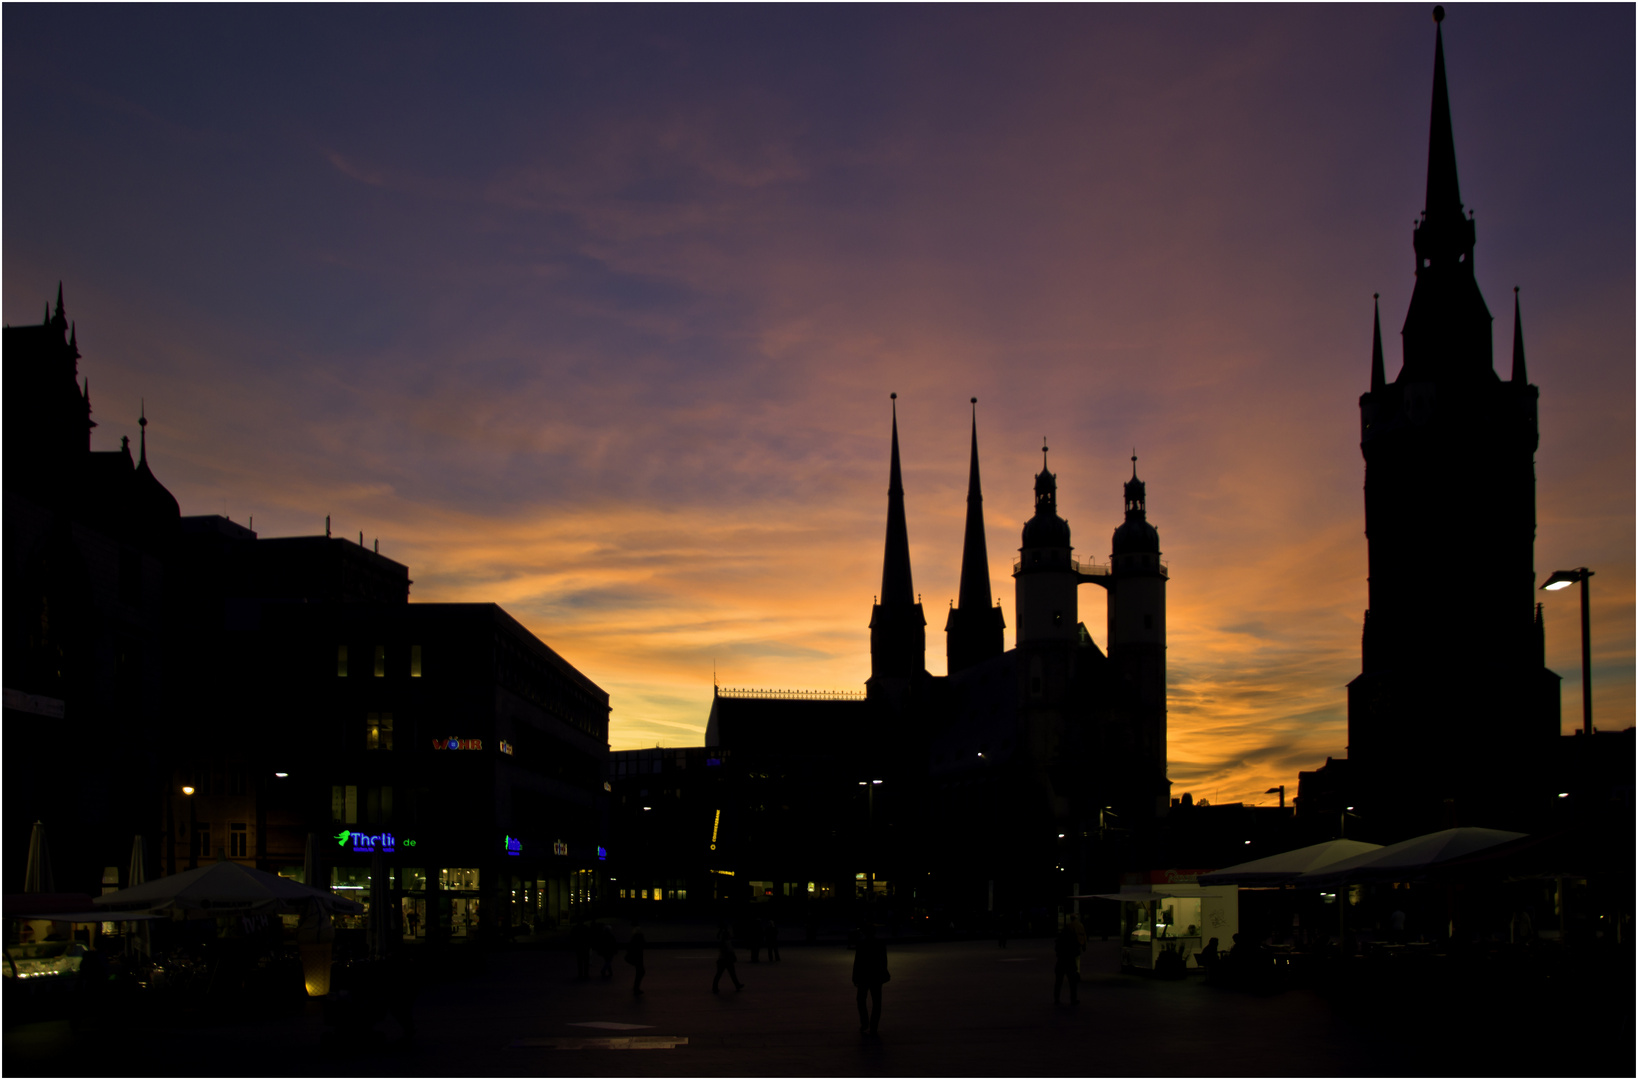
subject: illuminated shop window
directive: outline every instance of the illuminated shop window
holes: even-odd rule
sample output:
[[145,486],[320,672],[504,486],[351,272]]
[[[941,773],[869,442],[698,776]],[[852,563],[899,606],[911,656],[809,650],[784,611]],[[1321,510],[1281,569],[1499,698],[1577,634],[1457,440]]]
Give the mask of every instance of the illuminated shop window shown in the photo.
[[422,647],[419,645],[411,645],[410,668],[410,675],[417,678],[422,676]]
[[236,858],[248,857],[248,831],[245,823],[231,823],[229,835],[229,856]]
[[340,644],[337,648],[337,677],[345,677],[348,675],[348,647]]
[[444,889],[462,891],[476,891],[479,887],[480,871],[476,868],[444,868],[439,870],[440,887]]
[[385,649],[383,645],[376,645],[374,653],[374,673],[375,677],[383,677],[385,674]]
[[367,750],[393,750],[393,713],[369,713],[366,718]]

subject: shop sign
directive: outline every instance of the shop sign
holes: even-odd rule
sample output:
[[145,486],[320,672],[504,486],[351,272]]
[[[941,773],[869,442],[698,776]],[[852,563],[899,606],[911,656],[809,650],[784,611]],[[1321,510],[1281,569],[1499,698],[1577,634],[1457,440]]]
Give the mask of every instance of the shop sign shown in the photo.
[[521,856],[522,845],[520,839],[507,836],[503,838],[503,845],[508,856]]
[[557,839],[553,844],[553,854],[557,856],[567,856],[569,852],[569,848],[566,842]]
[[481,739],[463,739],[455,737],[433,739],[433,746],[434,750],[483,750],[483,744]]
[[[397,842],[393,834],[384,832],[377,834],[364,834],[349,830],[344,830],[334,836],[339,846],[348,847],[355,852],[373,852],[394,853]],[[415,841],[405,841],[406,846],[414,847]]]
[[605,848],[600,845],[597,849],[597,856],[599,861],[606,861],[607,857],[607,852]]
[[499,741],[499,749],[501,753],[510,756],[514,756],[514,750],[512,745],[506,740]]

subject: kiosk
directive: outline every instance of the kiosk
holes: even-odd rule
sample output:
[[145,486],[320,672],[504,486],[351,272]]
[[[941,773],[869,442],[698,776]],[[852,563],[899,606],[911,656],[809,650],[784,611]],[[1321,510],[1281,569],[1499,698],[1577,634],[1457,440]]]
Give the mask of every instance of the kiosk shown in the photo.
[[1116,901],[1122,904],[1121,970],[1154,971],[1167,965],[1162,958],[1168,951],[1177,953],[1183,970],[1199,970],[1198,954],[1215,937],[1220,951],[1226,954],[1238,929],[1238,887],[1230,885],[1201,886],[1197,878],[1208,870],[1162,870],[1123,875],[1121,892],[1083,897]]

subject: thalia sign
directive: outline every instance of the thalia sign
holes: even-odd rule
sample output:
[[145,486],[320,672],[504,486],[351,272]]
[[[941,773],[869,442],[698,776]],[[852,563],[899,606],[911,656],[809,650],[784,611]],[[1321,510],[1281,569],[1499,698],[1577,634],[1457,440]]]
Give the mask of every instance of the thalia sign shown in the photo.
[[[396,849],[396,839],[391,833],[363,834],[348,830],[344,830],[334,836],[339,846],[348,847],[355,852],[374,852],[393,853]],[[414,846],[414,841],[408,841],[405,846]]]

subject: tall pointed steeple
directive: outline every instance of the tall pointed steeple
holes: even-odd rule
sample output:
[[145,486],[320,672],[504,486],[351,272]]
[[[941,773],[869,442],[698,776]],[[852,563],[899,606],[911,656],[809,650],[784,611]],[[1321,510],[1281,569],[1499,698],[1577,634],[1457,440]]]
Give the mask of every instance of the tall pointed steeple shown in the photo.
[[1371,377],[1370,387],[1373,394],[1384,389],[1386,385],[1385,370],[1380,321],[1379,294],[1373,294],[1373,319],[1374,323]]
[[971,398],[973,405],[969,482],[965,530],[957,608],[951,609],[946,626],[948,673],[953,674],[1004,652],[1004,618],[1000,608],[991,603],[990,581],[984,525],[976,429],[976,398]]
[[1528,381],[1518,292],[1516,285],[1514,289],[1515,302],[1511,380],[1514,384],[1527,385]]
[[52,317],[52,324],[59,329],[68,329],[68,324],[65,312],[62,283],[59,283],[55,312]]
[[1457,173],[1446,70],[1442,45],[1442,24],[1444,13],[1442,6],[1436,6],[1433,13],[1436,26],[1436,46],[1425,202],[1428,217],[1450,215],[1460,220],[1462,209]]
[[1415,228],[1416,284],[1402,333],[1405,362],[1395,382],[1442,382],[1494,378],[1491,351],[1491,318],[1474,277],[1475,225],[1471,215],[1464,216],[1458,182],[1450,104],[1442,41],[1443,7],[1435,7],[1436,41],[1425,207]]
[[910,604],[914,596],[909,555],[896,416],[896,393],[891,395],[893,403],[888,516],[880,603],[884,605]]
[[896,396],[896,392],[890,396],[893,401],[889,499],[881,594],[873,609],[871,623],[872,676],[867,688],[882,678],[905,679],[922,674],[925,669],[925,622],[920,603],[916,601],[912,582],[896,416]]

